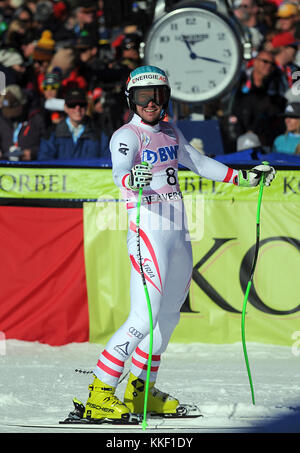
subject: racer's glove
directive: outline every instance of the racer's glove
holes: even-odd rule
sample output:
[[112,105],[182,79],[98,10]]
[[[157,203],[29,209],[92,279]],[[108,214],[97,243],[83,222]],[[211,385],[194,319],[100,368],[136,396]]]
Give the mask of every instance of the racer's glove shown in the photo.
[[143,188],[149,185],[152,179],[152,174],[151,170],[152,166],[151,164],[147,162],[143,162],[143,163],[135,165],[131,170],[129,178],[128,183],[129,188],[135,191],[137,191],[141,188]]
[[239,170],[238,177],[238,186],[245,187],[254,187],[258,185],[263,174],[265,175],[264,181],[264,185],[269,186],[274,178],[276,173],[275,169],[271,166],[267,165],[259,165],[249,170]]

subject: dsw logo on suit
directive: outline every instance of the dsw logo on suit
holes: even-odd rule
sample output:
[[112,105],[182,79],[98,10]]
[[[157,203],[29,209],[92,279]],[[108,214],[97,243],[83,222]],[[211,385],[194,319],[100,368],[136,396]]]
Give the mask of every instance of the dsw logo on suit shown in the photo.
[[[238,238],[214,238],[214,244],[210,249],[198,262],[193,268],[192,279],[211,300],[214,303],[225,311],[233,313],[241,313],[241,311],[236,309],[227,301],[223,297],[203,276],[201,273],[201,268],[210,258],[214,256],[216,252],[221,250],[224,245],[230,241],[236,240]],[[265,313],[272,315],[288,315],[300,311],[300,304],[289,310],[280,310],[269,307],[260,297],[256,289],[253,281],[249,294],[248,301],[257,309]],[[243,293],[245,294],[252,265],[255,249],[255,243],[245,254],[240,265],[239,280]],[[260,248],[262,248],[265,244],[279,241],[287,243],[300,251],[300,240],[291,237],[281,236],[276,236],[274,237],[266,238],[260,242]],[[182,312],[194,312],[190,305],[189,294],[181,309]],[[218,290],[222,291],[222,287]]]
[[157,151],[155,151],[148,149],[144,150],[142,160],[148,162],[152,164],[154,164],[157,162],[166,162],[169,160],[173,160],[177,159],[177,157],[178,145],[170,145],[172,146],[167,146],[158,148]]

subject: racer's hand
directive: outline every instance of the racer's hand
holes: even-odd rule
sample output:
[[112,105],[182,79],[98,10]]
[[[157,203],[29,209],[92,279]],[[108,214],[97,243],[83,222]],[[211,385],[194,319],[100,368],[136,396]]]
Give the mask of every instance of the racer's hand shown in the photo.
[[151,170],[152,166],[151,164],[147,162],[143,162],[143,163],[135,165],[131,170],[129,178],[128,183],[129,188],[136,191],[149,185],[152,179],[152,174]]
[[264,185],[269,186],[274,178],[276,173],[275,169],[271,166],[263,164],[265,165],[260,165],[256,166],[250,170],[239,170],[238,179],[238,185],[242,187],[254,187],[258,185],[263,174],[265,175],[264,181]]

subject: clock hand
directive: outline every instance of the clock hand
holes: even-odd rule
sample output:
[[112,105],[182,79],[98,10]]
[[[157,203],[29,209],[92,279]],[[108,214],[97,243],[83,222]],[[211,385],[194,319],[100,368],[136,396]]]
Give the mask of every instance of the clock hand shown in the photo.
[[190,43],[184,35],[182,35],[182,39],[186,45],[191,54],[193,53],[191,47]]
[[190,58],[193,59],[200,59],[216,63],[225,64],[229,64],[219,60],[206,57],[200,56],[199,57],[196,53],[192,51],[191,44],[188,40],[183,34],[182,37],[182,38],[187,47],[190,52]]

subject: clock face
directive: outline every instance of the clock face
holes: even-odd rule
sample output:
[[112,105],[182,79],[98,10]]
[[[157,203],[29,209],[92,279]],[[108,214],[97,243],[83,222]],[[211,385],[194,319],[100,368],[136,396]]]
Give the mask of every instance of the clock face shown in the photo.
[[241,45],[238,35],[225,17],[213,11],[203,8],[187,8],[176,9],[162,17],[152,28],[146,41],[145,48],[145,60],[146,64],[158,66],[167,73],[171,87],[171,97],[177,100],[188,102],[202,102],[218,97],[232,86],[240,70],[241,60]]

